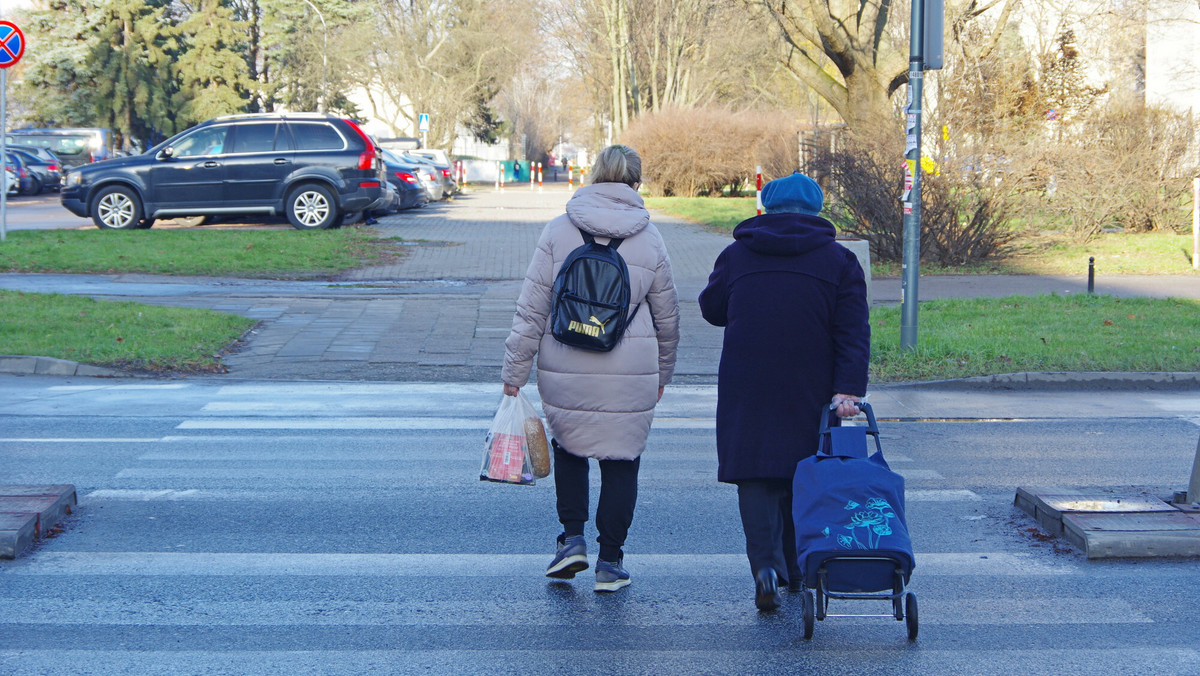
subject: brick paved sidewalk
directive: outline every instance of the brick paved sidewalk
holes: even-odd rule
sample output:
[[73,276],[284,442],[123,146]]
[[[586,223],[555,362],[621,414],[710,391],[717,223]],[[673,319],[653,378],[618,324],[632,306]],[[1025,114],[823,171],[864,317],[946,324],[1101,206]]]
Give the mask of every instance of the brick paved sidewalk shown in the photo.
[[[342,279],[367,285],[380,284],[377,296],[292,298],[240,304],[232,298],[219,309],[268,319],[242,350],[226,359],[232,376],[252,378],[295,378],[318,372],[327,378],[377,380],[408,379],[439,379],[480,380],[497,379],[521,281],[545,223],[563,212],[570,195],[565,185],[551,185],[538,192],[523,185],[497,192],[489,187],[474,188],[453,200],[389,216],[375,226],[381,235],[400,237],[412,244],[408,257],[396,263],[353,270]],[[722,332],[702,321],[696,300],[716,257],[731,239],[682,220],[655,215],[654,221],[667,243],[681,300],[682,334],[678,372],[681,378],[715,379]]]

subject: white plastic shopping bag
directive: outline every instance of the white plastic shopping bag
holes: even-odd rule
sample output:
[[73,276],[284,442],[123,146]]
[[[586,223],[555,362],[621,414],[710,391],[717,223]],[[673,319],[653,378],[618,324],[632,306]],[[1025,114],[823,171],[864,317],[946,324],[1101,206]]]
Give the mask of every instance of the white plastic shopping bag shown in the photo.
[[483,461],[480,472],[480,480],[527,485],[533,485],[536,478],[543,478],[550,473],[550,463],[546,436],[539,416],[524,394],[520,392],[515,396],[503,396],[486,439]]

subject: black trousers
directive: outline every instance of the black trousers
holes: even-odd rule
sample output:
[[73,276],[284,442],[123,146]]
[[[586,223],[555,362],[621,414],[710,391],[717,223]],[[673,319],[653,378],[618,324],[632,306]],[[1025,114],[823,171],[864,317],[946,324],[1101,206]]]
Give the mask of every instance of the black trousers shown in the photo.
[[792,481],[788,479],[756,479],[735,482],[738,488],[739,509],[746,540],[746,550],[752,575],[765,568],[771,568],[775,570],[781,583],[802,577],[796,561],[794,523],[792,517]]
[[[596,515],[596,526],[599,533],[597,540],[600,546],[599,559],[607,561],[616,561],[621,558],[623,546],[633,519],[637,496],[637,477],[641,458],[632,461],[620,460],[598,460],[601,473],[601,489]],[[589,513],[589,459],[570,454],[556,442],[552,442],[554,450],[554,469],[558,515],[566,536],[582,535]]]

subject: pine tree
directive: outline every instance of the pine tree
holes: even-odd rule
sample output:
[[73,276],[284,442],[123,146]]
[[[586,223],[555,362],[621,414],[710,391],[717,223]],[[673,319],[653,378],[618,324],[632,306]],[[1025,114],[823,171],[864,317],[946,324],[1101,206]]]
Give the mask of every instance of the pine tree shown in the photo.
[[248,65],[248,23],[235,19],[230,0],[200,0],[199,5],[189,10],[177,28],[180,44],[180,50],[176,66],[178,89],[173,98],[177,121],[187,127],[216,116],[249,111],[256,86]]

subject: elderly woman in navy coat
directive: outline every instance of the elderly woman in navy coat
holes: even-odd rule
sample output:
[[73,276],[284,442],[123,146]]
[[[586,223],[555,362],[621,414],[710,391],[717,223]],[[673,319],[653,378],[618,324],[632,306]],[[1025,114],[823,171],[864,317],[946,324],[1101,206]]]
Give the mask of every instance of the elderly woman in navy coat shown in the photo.
[[797,462],[817,452],[819,417],[834,404],[840,417],[856,415],[856,401],[866,393],[870,338],[864,273],[854,254],[835,241],[835,226],[817,215],[823,207],[824,194],[814,180],[799,173],[767,183],[761,195],[765,214],[743,221],[733,231],[735,241],[720,254],[699,301],[703,317],[713,325],[725,327],[719,377],[716,427],[720,482],[736,483],[748,557],[756,583],[755,602],[760,611],[774,611],[780,604],[779,587],[789,585],[797,591],[802,582],[794,550],[794,529],[791,514],[793,476]]

